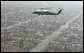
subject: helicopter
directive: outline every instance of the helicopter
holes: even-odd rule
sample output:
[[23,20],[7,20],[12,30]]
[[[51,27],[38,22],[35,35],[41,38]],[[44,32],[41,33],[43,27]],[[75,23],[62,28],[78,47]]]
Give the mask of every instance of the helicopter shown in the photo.
[[42,10],[45,9],[50,9],[48,8],[40,8],[40,10],[37,10],[33,12],[33,14],[42,15],[55,15],[55,16],[60,14],[61,13],[63,9],[59,8],[58,12],[56,13],[57,12],[52,12],[48,10]]

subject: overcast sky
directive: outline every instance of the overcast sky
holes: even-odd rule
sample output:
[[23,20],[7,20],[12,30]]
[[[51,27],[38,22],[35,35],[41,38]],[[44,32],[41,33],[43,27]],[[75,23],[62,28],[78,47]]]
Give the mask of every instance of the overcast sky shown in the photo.
[[[67,6],[79,6],[77,7],[83,6],[83,1],[10,1],[12,2],[8,1],[10,3],[14,3],[23,4],[27,3],[25,4],[45,4],[45,6],[49,4],[50,5],[52,6],[58,4],[56,5]],[[2,1],[5,2],[7,1]]]

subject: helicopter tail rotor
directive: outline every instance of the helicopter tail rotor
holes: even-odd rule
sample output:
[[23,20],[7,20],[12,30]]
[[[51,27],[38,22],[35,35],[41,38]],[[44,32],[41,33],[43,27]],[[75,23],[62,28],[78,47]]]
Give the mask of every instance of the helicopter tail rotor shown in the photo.
[[63,8],[58,7],[60,8],[59,9],[63,15]]
[[60,10],[62,10],[64,9],[59,7]]

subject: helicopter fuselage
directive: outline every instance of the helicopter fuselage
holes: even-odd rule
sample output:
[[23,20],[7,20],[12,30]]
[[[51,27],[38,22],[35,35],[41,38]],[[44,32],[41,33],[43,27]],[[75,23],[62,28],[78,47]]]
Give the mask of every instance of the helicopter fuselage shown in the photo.
[[36,11],[34,12],[33,13],[33,14],[44,15],[56,15],[56,13],[48,12],[49,11],[44,12]]
[[44,15],[58,15],[63,11],[61,10],[60,10],[56,13],[48,11],[37,11],[33,12],[33,14]]

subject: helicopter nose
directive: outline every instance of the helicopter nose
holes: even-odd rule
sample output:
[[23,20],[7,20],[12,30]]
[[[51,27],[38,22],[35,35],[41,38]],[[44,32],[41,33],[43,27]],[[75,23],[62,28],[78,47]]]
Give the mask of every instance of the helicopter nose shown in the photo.
[[35,14],[35,12],[32,13]]

